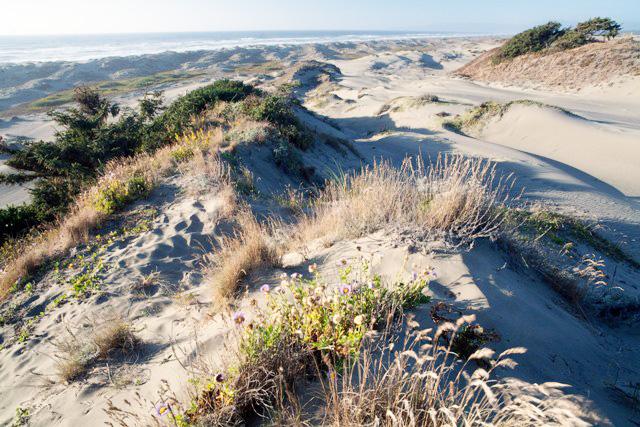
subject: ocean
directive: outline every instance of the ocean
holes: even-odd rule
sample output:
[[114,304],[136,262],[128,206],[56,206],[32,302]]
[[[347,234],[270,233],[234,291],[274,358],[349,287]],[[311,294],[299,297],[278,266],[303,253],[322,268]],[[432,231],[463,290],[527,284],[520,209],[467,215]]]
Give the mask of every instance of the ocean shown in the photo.
[[83,61],[108,57],[118,57],[160,53],[170,51],[182,52],[262,45],[275,45],[398,39],[447,37],[485,35],[486,34],[442,32],[343,31],[260,31],[256,32],[220,32],[174,33],[124,34],[35,36],[0,36],[0,64],[60,61]]

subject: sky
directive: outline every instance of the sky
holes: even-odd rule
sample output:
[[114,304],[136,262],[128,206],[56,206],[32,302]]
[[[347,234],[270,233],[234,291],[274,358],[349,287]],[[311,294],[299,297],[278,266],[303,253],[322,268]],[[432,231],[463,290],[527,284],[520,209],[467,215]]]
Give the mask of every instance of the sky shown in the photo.
[[640,29],[640,0],[355,0],[91,0],[0,0],[0,35],[118,33],[151,32],[278,30],[385,30],[420,31],[513,32],[553,19],[569,25],[594,16],[608,16],[620,22],[628,29]]

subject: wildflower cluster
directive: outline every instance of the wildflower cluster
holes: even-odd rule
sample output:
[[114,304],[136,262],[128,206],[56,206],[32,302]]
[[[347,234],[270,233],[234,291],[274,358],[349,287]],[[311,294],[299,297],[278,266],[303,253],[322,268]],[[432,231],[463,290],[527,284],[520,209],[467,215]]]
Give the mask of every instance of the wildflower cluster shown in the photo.
[[[246,333],[245,346],[248,355],[253,354],[251,343],[255,342],[255,335],[271,335],[277,333],[294,337],[312,352],[320,352],[322,356],[329,356],[334,361],[357,353],[364,336],[368,331],[380,326],[381,322],[401,309],[429,301],[423,292],[429,281],[428,271],[420,275],[415,274],[408,283],[399,283],[391,287],[383,286],[380,276],[373,276],[369,280],[353,279],[352,268],[346,262],[341,262],[344,268],[339,269],[340,282],[332,284],[325,283],[317,272],[317,266],[313,265],[309,267],[311,277],[304,277],[297,273],[291,275],[283,274],[281,285],[272,292],[266,288],[268,295],[268,311],[258,319],[257,325],[250,325]],[[271,339],[267,340],[259,339],[263,343],[278,345],[277,340]]]
[[206,417],[216,416],[213,425],[227,425],[242,421],[244,409],[254,411],[260,407],[269,407],[269,401],[282,384],[289,384],[308,374],[311,368],[324,370],[338,369],[360,352],[365,336],[371,330],[384,327],[406,307],[430,301],[423,291],[429,284],[430,272],[414,275],[408,282],[385,286],[379,276],[370,276],[366,264],[356,279],[351,266],[345,261],[340,263],[339,283],[325,283],[314,264],[309,267],[310,276],[282,274],[280,286],[261,285],[260,290],[267,298],[266,308],[260,310],[253,320],[240,310],[231,317],[240,333],[240,365],[227,370],[225,374],[212,375],[210,380],[200,384],[199,390],[189,409],[179,416],[171,417],[173,421],[189,425]]

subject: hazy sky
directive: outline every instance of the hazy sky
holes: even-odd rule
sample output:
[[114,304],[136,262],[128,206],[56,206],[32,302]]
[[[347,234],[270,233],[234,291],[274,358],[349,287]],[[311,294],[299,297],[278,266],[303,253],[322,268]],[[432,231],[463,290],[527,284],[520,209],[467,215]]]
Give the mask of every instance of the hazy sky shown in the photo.
[[422,30],[513,31],[552,19],[568,24],[593,16],[609,16],[623,23],[629,29],[640,28],[640,0],[320,0],[316,1],[304,0],[0,0],[0,35],[35,34],[206,31],[245,30],[374,30]]

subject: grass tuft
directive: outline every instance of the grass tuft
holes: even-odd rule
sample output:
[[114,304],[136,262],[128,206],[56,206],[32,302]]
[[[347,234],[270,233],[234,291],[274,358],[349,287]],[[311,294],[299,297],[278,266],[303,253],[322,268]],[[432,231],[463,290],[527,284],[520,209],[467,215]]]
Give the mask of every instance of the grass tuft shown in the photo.
[[56,362],[59,377],[62,381],[69,383],[79,379],[97,362],[106,361],[133,354],[140,344],[140,340],[136,335],[130,324],[126,322],[120,317],[116,317],[96,325],[92,325],[90,333],[79,335],[67,330],[67,335],[55,344],[58,350]]
[[208,258],[208,265],[206,273],[207,281],[212,288],[217,306],[221,307],[228,303],[230,297],[236,294],[243,281],[252,271],[262,268],[275,266],[280,262],[279,254],[274,245],[269,226],[259,223],[251,212],[246,207],[240,209],[236,216],[235,227],[235,232],[232,236],[221,237],[218,241],[220,248],[215,254],[211,254]]
[[320,238],[328,242],[346,238],[359,237],[387,227],[402,227],[412,229],[424,235],[437,235],[447,237],[458,243],[467,243],[476,238],[490,236],[497,232],[503,219],[500,206],[504,206],[508,199],[508,191],[513,183],[510,177],[497,177],[494,165],[480,160],[466,159],[460,156],[441,156],[429,167],[420,159],[413,161],[407,158],[399,170],[384,162],[363,169],[359,174],[341,176],[328,183],[308,213],[304,215],[293,231],[294,243],[302,244]]

